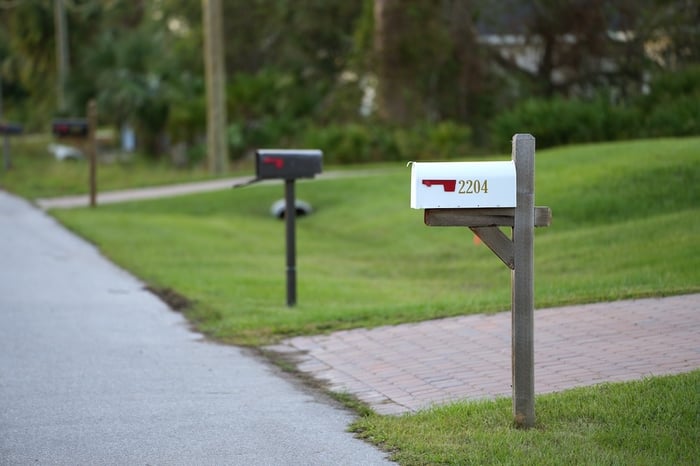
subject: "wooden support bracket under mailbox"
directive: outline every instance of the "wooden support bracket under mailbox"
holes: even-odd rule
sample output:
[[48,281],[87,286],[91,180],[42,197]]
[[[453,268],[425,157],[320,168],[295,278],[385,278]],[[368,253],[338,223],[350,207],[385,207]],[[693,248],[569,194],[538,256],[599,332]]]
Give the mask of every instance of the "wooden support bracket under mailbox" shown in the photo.
[[[468,227],[502,260],[504,264],[512,270],[514,269],[514,248],[513,241],[498,227],[514,227],[515,208],[492,208],[464,209],[457,208],[453,209],[424,209],[424,221],[427,226],[455,226]],[[534,227],[546,227],[551,224],[552,214],[550,207],[535,207],[534,216]]]

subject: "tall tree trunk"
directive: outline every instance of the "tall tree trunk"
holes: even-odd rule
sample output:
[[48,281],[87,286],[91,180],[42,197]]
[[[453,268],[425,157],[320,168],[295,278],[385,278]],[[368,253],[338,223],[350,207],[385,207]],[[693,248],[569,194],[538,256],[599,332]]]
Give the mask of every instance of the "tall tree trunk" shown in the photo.
[[400,56],[400,45],[402,33],[401,16],[401,0],[374,0],[374,53],[376,61],[376,70],[378,79],[377,100],[379,117],[390,122],[404,123],[408,121],[407,108],[405,98],[410,89],[406,84]]
[[220,174],[225,172],[228,159],[226,135],[226,110],[225,71],[223,43],[223,10],[221,0],[202,0],[203,12],[204,43],[207,107],[207,148],[210,171],[214,174]]
[[483,80],[484,72],[480,55],[477,35],[471,20],[472,12],[471,0],[452,0],[447,4],[446,18],[450,27],[450,33],[453,50],[451,59],[455,65],[456,71],[453,89],[447,91],[453,93],[454,109],[451,116],[463,121],[473,124],[479,111],[477,107],[479,96],[484,89]]

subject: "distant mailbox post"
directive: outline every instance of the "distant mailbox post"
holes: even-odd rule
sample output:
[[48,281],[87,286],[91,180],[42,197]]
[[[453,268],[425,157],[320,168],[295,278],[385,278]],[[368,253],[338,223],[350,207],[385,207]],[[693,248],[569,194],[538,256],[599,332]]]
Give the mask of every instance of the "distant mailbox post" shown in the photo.
[[22,134],[23,130],[23,126],[19,124],[15,123],[7,122],[0,122],[0,133],[3,137],[3,161],[4,170],[6,171],[10,169],[12,165],[11,160],[10,149],[9,136],[16,136]]
[[[521,427],[531,427],[535,424],[534,394],[534,228],[551,224],[551,210],[547,207],[534,207],[534,172],[535,138],[528,134],[516,134],[512,141],[512,160],[505,162],[443,162],[413,163],[411,175],[411,208],[424,209],[424,223],[430,226],[461,226],[470,228],[512,271],[512,318],[513,412],[515,424]],[[512,227],[512,239],[502,232],[501,227]]]
[[87,113],[87,118],[61,118],[52,120],[52,133],[59,140],[65,141],[85,148],[88,154],[89,164],[89,190],[90,206],[95,208],[97,201],[97,147],[96,140],[97,118],[97,108],[96,101],[93,99],[88,102],[86,107]]
[[256,152],[256,178],[233,186],[234,188],[262,180],[275,179],[283,179],[285,183],[285,208],[284,215],[286,226],[286,266],[287,288],[287,304],[290,308],[296,304],[296,244],[295,231],[296,215],[295,180],[303,178],[313,178],[322,171],[322,151],[313,149],[261,149]]

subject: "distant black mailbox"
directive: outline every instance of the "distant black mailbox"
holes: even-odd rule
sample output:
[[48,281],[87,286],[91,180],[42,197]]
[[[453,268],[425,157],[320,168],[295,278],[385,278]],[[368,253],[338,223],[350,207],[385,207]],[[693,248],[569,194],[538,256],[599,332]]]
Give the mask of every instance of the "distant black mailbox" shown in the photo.
[[14,123],[4,123],[0,122],[0,135],[7,135],[5,136],[13,135],[18,135],[22,133],[23,129],[22,125]]
[[[296,230],[295,225],[297,214],[297,203],[295,197],[295,180],[302,178],[313,178],[322,172],[322,151],[315,149],[258,149],[256,153],[256,178],[240,181],[233,186],[234,188],[245,186],[262,180],[281,179],[285,181],[284,217],[286,226],[286,259],[287,291],[287,305],[291,307],[296,304]],[[279,210],[279,206],[274,209]]]
[[87,119],[58,119],[52,121],[52,133],[58,138],[87,138],[89,134],[89,125]]
[[311,178],[322,172],[322,151],[318,150],[300,149],[261,149],[256,152],[256,173],[257,179],[282,179],[291,180],[301,178]]

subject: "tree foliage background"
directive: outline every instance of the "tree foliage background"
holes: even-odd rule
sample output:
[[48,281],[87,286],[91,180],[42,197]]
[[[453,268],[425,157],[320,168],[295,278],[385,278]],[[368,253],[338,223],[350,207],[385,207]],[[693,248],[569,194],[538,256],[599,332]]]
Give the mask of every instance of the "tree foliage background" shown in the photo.
[[[262,145],[324,143],[343,147],[365,160],[422,156],[420,150],[441,156],[460,155],[499,143],[508,131],[531,131],[527,124],[538,128],[549,112],[598,115],[587,125],[605,125],[603,116],[628,125],[614,134],[588,132],[589,140],[655,134],[652,127],[686,125],[685,133],[698,131],[697,112],[683,108],[680,99],[693,103],[699,94],[696,68],[700,58],[700,6],[693,0],[445,0],[430,2],[419,0],[306,0],[224,0],[224,19],[230,148],[237,158]],[[88,98],[96,98],[102,125],[135,127],[141,151],[157,156],[180,144],[194,161],[201,152],[205,125],[201,0],[65,0],[70,56],[70,72],[66,90],[70,115],[82,115]],[[55,0],[0,0],[0,67],[5,117],[23,122],[30,130],[43,130],[58,113],[56,98],[57,78]],[[675,123],[660,110],[662,101],[682,114]],[[675,82],[666,75],[684,76]],[[571,141],[553,138],[553,144]]]

